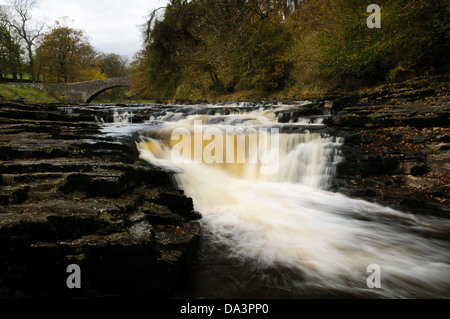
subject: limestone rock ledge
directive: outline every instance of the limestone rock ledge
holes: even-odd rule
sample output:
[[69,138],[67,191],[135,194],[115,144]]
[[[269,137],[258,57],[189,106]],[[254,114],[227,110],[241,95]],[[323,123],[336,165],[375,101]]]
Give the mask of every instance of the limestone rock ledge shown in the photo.
[[[148,296],[164,297],[172,295],[182,283],[190,262],[195,254],[199,239],[201,214],[194,211],[192,203],[181,191],[171,188],[171,173],[139,160],[136,148],[102,135],[92,116],[80,116],[68,114],[51,105],[30,105],[0,102],[0,298],[44,298],[48,297],[79,298]],[[81,270],[81,289],[69,289],[66,283],[68,277],[67,266],[77,264]]]
[[[337,177],[334,181],[334,189],[347,195],[379,203],[414,214],[422,214],[446,218],[450,216],[449,201],[450,168],[449,164],[450,152],[450,116],[449,77],[445,76],[437,79],[426,79],[402,83],[363,95],[359,94],[339,99],[339,103],[334,103],[333,107],[340,106],[335,110],[331,124],[340,136],[345,137],[345,145],[343,149],[344,162],[339,165]],[[450,239],[449,230],[442,231],[441,238]]]

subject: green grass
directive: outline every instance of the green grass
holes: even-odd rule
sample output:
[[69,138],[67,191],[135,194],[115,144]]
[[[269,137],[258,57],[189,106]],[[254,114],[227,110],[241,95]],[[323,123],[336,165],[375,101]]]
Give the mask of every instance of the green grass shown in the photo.
[[[31,80],[31,76],[28,74],[23,74],[22,76],[22,80]],[[9,79],[13,80],[13,76],[10,74],[6,75],[3,75],[4,79]],[[20,78],[19,75],[16,77]]]
[[0,99],[7,100],[15,100],[19,98],[23,99],[25,103],[30,104],[37,104],[58,103],[62,101],[59,98],[59,97],[46,91],[44,91],[28,88],[19,88],[3,84],[0,84]]

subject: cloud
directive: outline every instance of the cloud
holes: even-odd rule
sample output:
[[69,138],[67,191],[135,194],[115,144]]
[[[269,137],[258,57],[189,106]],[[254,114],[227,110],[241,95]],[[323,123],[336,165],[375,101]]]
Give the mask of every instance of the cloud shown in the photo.
[[[68,17],[67,22],[70,27],[83,30],[90,39],[92,44],[97,50],[107,53],[115,53],[131,57],[141,49],[142,43],[141,33],[138,27],[145,22],[145,18],[150,11],[158,7],[164,6],[169,2],[162,0],[54,0],[40,0],[38,8],[33,11],[33,18],[43,20],[50,25],[54,25],[56,20],[60,20],[64,17]],[[2,0],[0,4],[5,4],[6,0]]]

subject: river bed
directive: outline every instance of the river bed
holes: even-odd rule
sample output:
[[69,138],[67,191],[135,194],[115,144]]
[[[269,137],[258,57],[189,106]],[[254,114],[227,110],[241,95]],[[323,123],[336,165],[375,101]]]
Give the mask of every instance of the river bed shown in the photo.
[[[326,110],[319,112],[306,101],[295,105],[279,103],[225,103],[212,105],[134,105],[126,107],[110,106],[89,106],[90,110],[99,114],[97,118],[104,132],[119,139],[133,138],[137,143],[141,158],[153,164],[176,172],[176,184],[194,201],[195,209],[203,214],[202,224],[202,238],[198,255],[185,288],[179,295],[183,298],[401,298],[450,298],[450,248],[448,242],[424,234],[430,234],[450,225],[448,220],[430,216],[417,216],[334,192],[330,188],[337,166],[345,160],[340,151],[346,140],[325,125],[330,115]],[[300,108],[307,110],[296,117],[291,116]],[[290,121],[282,121],[284,114],[291,114]]]

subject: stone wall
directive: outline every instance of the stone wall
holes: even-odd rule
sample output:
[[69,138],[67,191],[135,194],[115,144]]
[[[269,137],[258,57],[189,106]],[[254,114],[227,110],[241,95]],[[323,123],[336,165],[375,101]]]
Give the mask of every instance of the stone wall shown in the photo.
[[32,88],[40,90],[45,90],[57,92],[65,96],[66,98],[65,103],[74,103],[78,104],[85,103],[90,103],[95,96],[109,89],[120,87],[129,87],[130,83],[128,78],[111,78],[111,79],[91,81],[63,84],[21,83],[7,83],[7,85],[18,87]]

